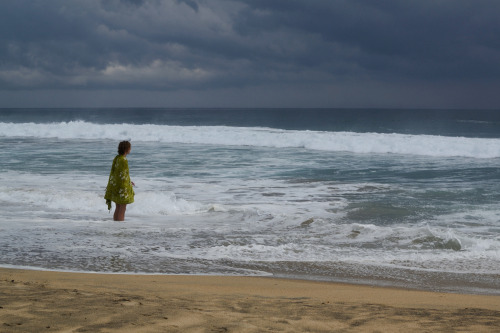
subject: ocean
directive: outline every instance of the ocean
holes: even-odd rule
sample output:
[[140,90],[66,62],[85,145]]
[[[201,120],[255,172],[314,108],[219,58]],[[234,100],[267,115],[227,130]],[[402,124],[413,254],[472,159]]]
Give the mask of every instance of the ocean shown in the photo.
[[[0,266],[62,271],[148,274],[185,274],[267,276],[388,286],[440,291],[500,295],[500,111],[460,110],[307,109],[0,109]],[[135,203],[127,206],[126,222],[114,222],[103,198],[112,161],[120,140],[131,140],[132,150],[128,157],[131,178],[136,184]]]

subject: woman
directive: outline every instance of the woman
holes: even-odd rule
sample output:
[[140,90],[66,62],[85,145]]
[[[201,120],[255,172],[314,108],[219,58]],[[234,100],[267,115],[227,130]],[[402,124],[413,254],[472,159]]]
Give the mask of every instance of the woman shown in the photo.
[[136,185],[130,181],[128,163],[126,156],[131,152],[131,144],[127,141],[123,141],[119,143],[118,150],[118,155],[114,158],[105,195],[104,197],[108,206],[108,210],[111,210],[111,201],[115,202],[116,206],[113,218],[116,221],[124,221],[125,217],[126,205],[134,202],[134,192],[132,186]]

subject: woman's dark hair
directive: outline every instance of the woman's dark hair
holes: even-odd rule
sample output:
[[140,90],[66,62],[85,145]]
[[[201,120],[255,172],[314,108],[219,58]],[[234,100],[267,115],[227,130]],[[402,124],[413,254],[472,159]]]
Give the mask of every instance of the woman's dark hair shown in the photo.
[[118,154],[120,155],[124,155],[131,147],[131,146],[130,142],[126,141],[123,141],[119,143],[118,150]]

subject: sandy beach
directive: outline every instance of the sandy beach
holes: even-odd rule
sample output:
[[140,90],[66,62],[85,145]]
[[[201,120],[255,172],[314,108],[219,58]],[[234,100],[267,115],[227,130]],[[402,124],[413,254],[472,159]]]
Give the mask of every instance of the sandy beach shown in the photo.
[[0,332],[439,332],[500,332],[500,296],[449,294],[344,284],[251,277],[187,276],[88,274],[5,269],[0,269]]

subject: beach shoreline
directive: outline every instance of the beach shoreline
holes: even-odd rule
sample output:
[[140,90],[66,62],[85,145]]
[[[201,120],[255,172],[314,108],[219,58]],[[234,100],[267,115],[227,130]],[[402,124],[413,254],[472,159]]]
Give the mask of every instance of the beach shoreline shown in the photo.
[[251,332],[274,331],[299,332],[326,332],[337,331],[348,332],[369,331],[373,332],[426,331],[444,331],[491,332],[500,331],[500,296],[443,293],[361,285],[264,277],[177,275],[140,275],[85,273],[76,273],[0,268],[0,332],[216,332]]

